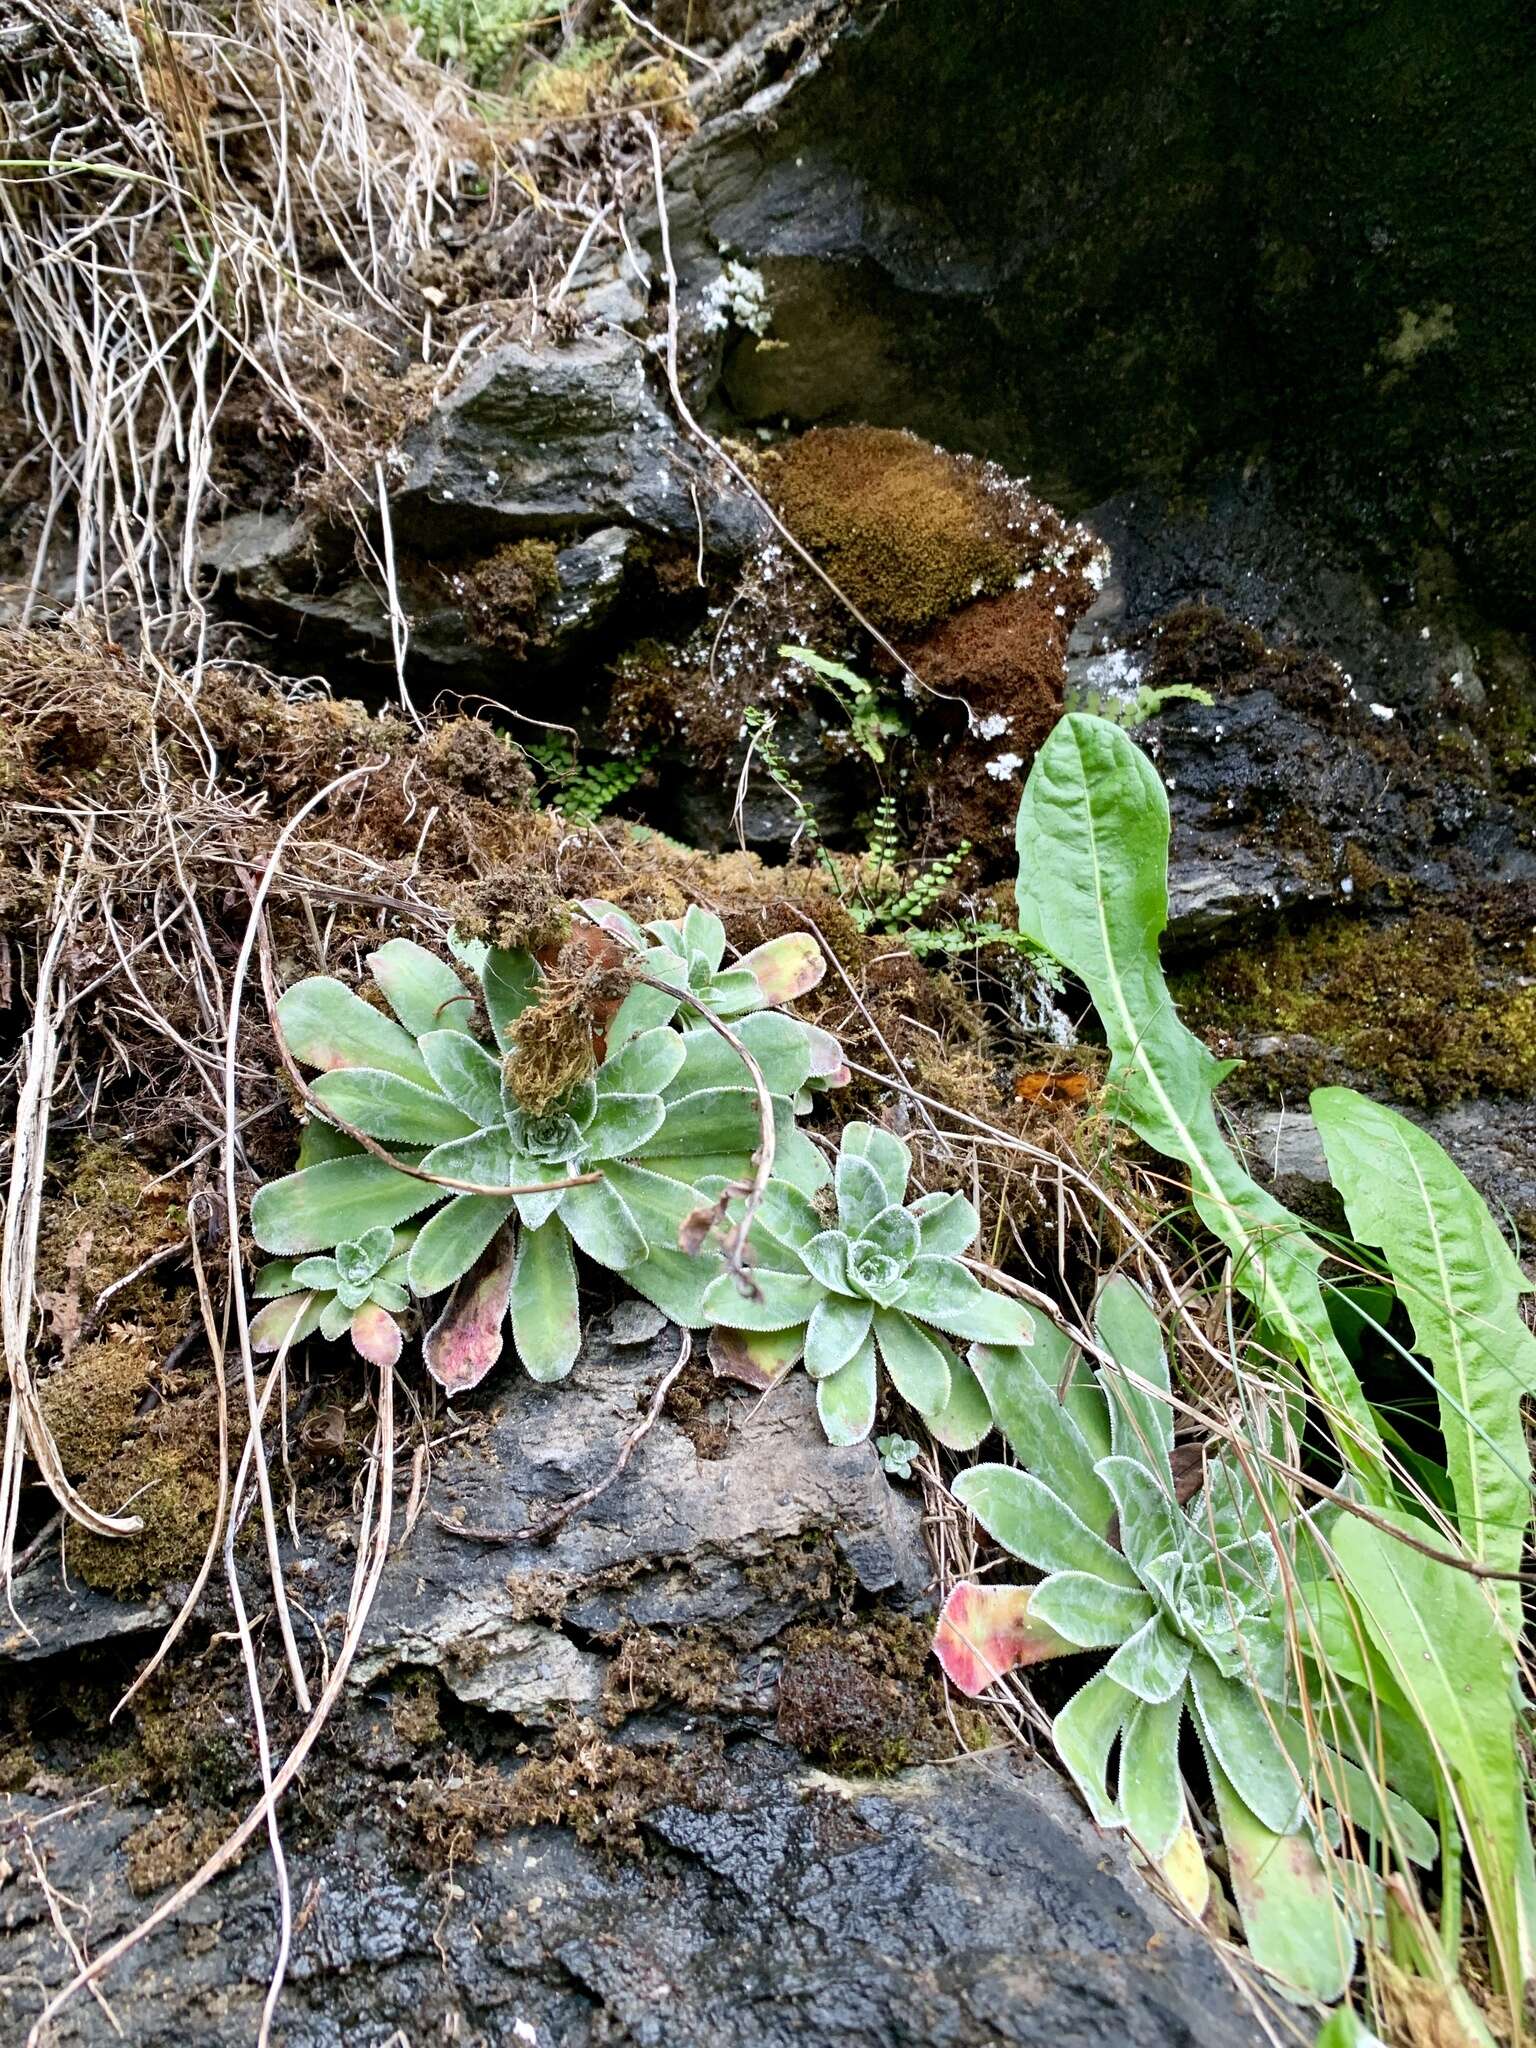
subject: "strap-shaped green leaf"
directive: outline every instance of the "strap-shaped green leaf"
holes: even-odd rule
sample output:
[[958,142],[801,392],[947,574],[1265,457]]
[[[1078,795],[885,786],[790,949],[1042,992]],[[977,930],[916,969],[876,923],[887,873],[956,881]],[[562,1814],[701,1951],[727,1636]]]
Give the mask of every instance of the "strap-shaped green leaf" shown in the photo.
[[750,1087],[724,1087],[697,1091],[675,1099],[662,1109],[663,1119],[645,1139],[628,1148],[625,1156],[686,1156],[744,1150],[751,1153],[760,1143],[761,1126],[758,1100]]
[[423,1034],[444,1030],[469,1033],[475,1012],[474,1000],[462,981],[439,957],[413,941],[402,937],[391,939],[366,959],[371,975],[405,1030],[418,1041]]
[[817,1282],[808,1277],[779,1273],[760,1267],[754,1270],[757,1298],[741,1294],[732,1275],[722,1272],[704,1291],[703,1306],[708,1319],[724,1327],[749,1330],[775,1330],[806,1323],[824,1293]]
[[819,1417],[828,1442],[836,1446],[849,1446],[866,1440],[874,1423],[877,1401],[877,1376],[873,1337],[868,1337],[852,1359],[837,1372],[817,1382],[817,1405]]
[[431,1297],[450,1287],[470,1271],[513,1208],[512,1201],[466,1194],[456,1195],[422,1227],[408,1256],[407,1271],[411,1288],[420,1297]]
[[252,1350],[259,1355],[279,1351],[286,1340],[292,1349],[317,1330],[327,1303],[327,1297],[300,1292],[282,1296],[266,1303],[250,1321],[249,1333]]
[[1143,1465],[1130,1458],[1113,1456],[1099,1461],[1096,1472],[1113,1499],[1120,1522],[1120,1547],[1143,1576],[1153,1561],[1187,1549],[1188,1530],[1173,1498],[1171,1479],[1165,1489],[1157,1477]]
[[483,1186],[519,1186],[558,1176],[555,1171],[522,1158],[515,1150],[505,1126],[497,1126],[435,1146],[421,1161],[426,1171],[450,1178],[477,1183]]
[[1123,1556],[1083,1524],[1073,1511],[1042,1479],[1013,1467],[981,1463],[959,1474],[950,1487],[954,1497],[970,1510],[991,1536],[1009,1551],[1042,1572],[1085,1571],[1115,1583],[1136,1588],[1136,1574]]
[[328,977],[309,977],[287,990],[278,1003],[277,1016],[286,1042],[296,1061],[324,1071],[346,1067],[379,1068],[428,1088],[432,1082],[412,1036],[338,980]]
[[1245,1938],[1254,1961],[1298,1996],[1329,2005],[1343,1995],[1353,1973],[1355,1944],[1350,1925],[1336,1898],[1332,1878],[1307,1830],[1274,1830],[1254,1814],[1207,1745],[1207,1759],[1222,1834],[1228,1855],[1230,1881],[1242,1918]]
[[813,1379],[823,1378],[840,1369],[862,1346],[870,1330],[873,1310],[869,1302],[844,1296],[828,1295],[817,1302],[809,1318],[804,1349],[806,1371]]
[[432,1086],[421,1086],[386,1071],[363,1067],[345,1067],[320,1075],[313,1084],[314,1096],[328,1110],[376,1139],[429,1146],[475,1133],[474,1121]]
[[333,1342],[338,1340],[348,1331],[354,1311],[338,1296],[333,1296],[324,1301],[319,1320],[319,1333],[326,1341]]
[[581,1332],[577,1278],[570,1236],[562,1220],[556,1215],[536,1229],[525,1229],[520,1233],[511,1286],[510,1313],[515,1344],[521,1361],[532,1378],[546,1383],[567,1377],[580,1352]]
[[269,1252],[291,1256],[331,1249],[338,1243],[356,1239],[375,1225],[397,1225],[443,1199],[443,1191],[366,1155],[327,1160],[259,1188],[251,1203],[251,1229],[258,1246]]
[[[813,1048],[807,1029],[799,1020],[773,1010],[742,1017],[732,1028],[757,1062],[771,1093],[792,1096],[805,1086],[813,1071]],[[743,1086],[751,1077],[737,1051],[710,1026],[699,1024],[672,1036],[685,1053],[668,1086],[669,1096],[677,1096],[707,1088]]]
[[911,1169],[911,1153],[905,1143],[893,1133],[879,1126],[864,1122],[855,1122],[845,1127],[840,1147],[846,1156],[864,1159],[878,1175],[884,1188],[885,1204],[903,1204]]
[[848,1272],[848,1239],[841,1230],[823,1230],[798,1247],[798,1255],[807,1272],[824,1288],[845,1296],[852,1293]]
[[891,1204],[866,1225],[860,1235],[860,1242],[903,1265],[909,1264],[919,1253],[919,1228],[916,1220],[902,1207]]
[[1107,1784],[1110,1754],[1126,1720],[1135,1711],[1136,1701],[1101,1670],[1090,1679],[1054,1718],[1051,1737],[1060,1760],[1080,1790],[1095,1820],[1103,1827],[1118,1826],[1122,1817]]
[[850,1239],[856,1238],[889,1204],[888,1188],[882,1175],[869,1160],[849,1148],[846,1132],[834,1172],[839,1226]]
[[631,1095],[613,1093],[601,1095],[591,1119],[582,1134],[583,1165],[639,1154],[650,1139],[661,1130],[668,1112],[661,1097],[653,1094]]
[[[679,1009],[679,995],[666,995],[648,983],[636,982],[625,996],[608,1029],[607,1044],[610,1055],[641,1033],[669,1024]],[[687,988],[687,967],[684,960],[672,953],[652,950],[642,956],[643,969],[655,981],[664,983],[673,990],[681,991]]]
[[874,1316],[874,1334],[886,1372],[899,1394],[921,1412],[942,1411],[950,1397],[952,1353],[935,1339],[896,1310],[878,1309]]
[[677,1248],[680,1229],[698,1203],[697,1193],[684,1182],[627,1162],[614,1162],[604,1168],[605,1180],[621,1194],[651,1247],[646,1258],[625,1273],[626,1283],[661,1308],[671,1320],[688,1329],[704,1328],[711,1319],[704,1309],[704,1295],[711,1282],[723,1273],[723,1260],[710,1249],[688,1254]]
[[435,1030],[423,1034],[417,1043],[435,1086],[470,1119],[475,1129],[502,1126],[501,1071],[498,1061],[472,1038],[452,1030]]
[[1211,1096],[1225,1069],[1178,1020],[1160,966],[1157,943],[1167,921],[1168,807],[1157,772],[1135,743],[1109,721],[1073,712],[1057,725],[1035,759],[1018,815],[1020,929],[1086,984],[1111,1049],[1111,1105],[1145,1142],[1186,1167],[1196,1211],[1233,1254],[1233,1279],[1302,1364],[1334,1423],[1341,1447],[1375,1500],[1389,1491],[1380,1436],[1352,1367],[1335,1339],[1318,1283],[1322,1252],[1293,1216],[1256,1184],[1221,1137]]

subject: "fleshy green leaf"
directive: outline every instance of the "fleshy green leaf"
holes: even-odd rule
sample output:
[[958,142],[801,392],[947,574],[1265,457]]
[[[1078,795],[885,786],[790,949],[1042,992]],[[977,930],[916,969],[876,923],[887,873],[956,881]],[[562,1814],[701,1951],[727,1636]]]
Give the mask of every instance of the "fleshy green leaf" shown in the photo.
[[903,1208],[893,1205],[884,1210],[866,1225],[859,1241],[905,1267],[918,1255],[919,1233],[917,1222]]
[[873,1426],[877,1402],[877,1381],[874,1342],[869,1336],[852,1359],[837,1372],[817,1382],[817,1409],[828,1442],[839,1447],[864,1442]]
[[884,1190],[884,1205],[903,1203],[911,1168],[911,1151],[900,1138],[882,1127],[865,1122],[856,1122],[848,1125],[842,1134],[841,1149],[845,1156],[862,1159],[870,1165],[879,1177]]
[[725,953],[726,935],[724,924],[718,915],[697,904],[689,905],[679,927],[670,927],[660,922],[649,927],[666,943],[670,941],[673,930],[677,930],[681,938],[683,952],[690,963],[697,963],[712,973],[719,969]]
[[879,1171],[869,1160],[850,1148],[848,1141],[853,1130],[871,1128],[866,1126],[850,1126],[844,1137],[834,1173],[834,1183],[836,1188],[839,1226],[850,1239],[858,1237],[867,1225],[889,1205],[888,1188]]
[[950,1398],[950,1355],[949,1350],[898,1312],[879,1308],[874,1315],[874,1333],[884,1367],[898,1393],[920,1412],[942,1411]]
[[970,1359],[990,1402],[993,1415],[1016,1456],[1051,1472],[1063,1497],[1069,1500],[1078,1516],[1097,1534],[1105,1536],[1115,1512],[1113,1499],[1095,1470],[1092,1451],[1056,1393],[1057,1376],[1071,1346],[1044,1317],[1036,1317],[1036,1345],[1030,1348],[974,1346]]
[[794,1249],[804,1246],[824,1229],[824,1222],[809,1198],[796,1187],[777,1179],[770,1182],[758,1211],[758,1221],[783,1246]]
[[961,1194],[941,1192],[923,1197],[911,1205],[910,1212],[919,1224],[920,1250],[925,1254],[935,1256],[954,1256],[964,1252],[974,1243],[980,1228],[979,1218],[973,1204]]
[[301,1292],[269,1301],[250,1321],[249,1333],[252,1350],[259,1355],[279,1351],[285,1340],[296,1346],[319,1327],[326,1300],[324,1296]]
[[251,1231],[257,1243],[266,1251],[292,1256],[329,1249],[378,1225],[396,1226],[444,1198],[441,1190],[363,1154],[325,1161],[257,1189],[251,1204]]
[[1305,1368],[1322,1403],[1339,1421],[1340,1444],[1374,1499],[1388,1491],[1381,1441],[1355,1373],[1335,1338],[1317,1281],[1323,1253],[1292,1216],[1255,1182],[1222,1139],[1211,1094],[1224,1069],[1176,1017],[1159,961],[1157,943],[1167,921],[1168,803],[1155,769],[1134,742],[1109,721],[1071,712],[1055,727],[1034,761],[1017,819],[1019,927],[1086,984],[1111,1050],[1111,1104],[1145,1142],[1186,1167],[1198,1216],[1232,1251],[1234,1280]]
[[509,1051],[514,1041],[516,1019],[538,996],[543,977],[531,953],[492,946],[488,948],[480,971],[483,995],[496,1042],[503,1052]]
[[265,1263],[254,1274],[251,1285],[251,1292],[256,1299],[270,1299],[294,1292],[294,1262],[290,1260],[273,1260]]
[[1271,1723],[1278,1710],[1265,1708],[1246,1682],[1224,1678],[1209,1659],[1197,1654],[1189,1668],[1189,1681],[1196,1717],[1208,1749],[1236,1787],[1245,1805],[1265,1826],[1283,1835],[1297,1824],[1303,1796],[1296,1772]]
[[1095,1574],[1078,1571],[1057,1571],[1039,1585],[1031,1608],[1037,1617],[1067,1641],[1082,1649],[1112,1649],[1129,1639],[1153,1617],[1153,1602],[1145,1592],[1121,1583],[1112,1583]]
[[723,1020],[735,1021],[747,1013],[759,1010],[763,1000],[761,989],[756,979],[749,971],[739,967],[715,974],[699,993],[715,1015]]
[[1041,1572],[1084,1571],[1121,1585],[1137,1587],[1136,1575],[1123,1557],[1084,1525],[1065,1502],[1034,1474],[999,1464],[979,1464],[957,1475],[950,1491],[1003,1547]]
[[1109,1757],[1122,1727],[1138,1703],[1102,1670],[1089,1680],[1054,1718],[1051,1736],[1060,1760],[1080,1790],[1095,1820],[1103,1827],[1117,1826],[1122,1818],[1107,1785]]
[[1190,1666],[1192,1646],[1155,1613],[1138,1631],[1121,1644],[1104,1668],[1107,1675],[1138,1699],[1156,1706],[1181,1695]]
[[595,1262],[620,1273],[638,1263],[647,1253],[647,1242],[639,1224],[621,1196],[607,1181],[570,1188],[561,1198],[558,1212],[580,1249]]
[[[670,1087],[685,1063],[686,1038],[671,1029],[655,1028],[632,1038],[598,1068],[592,1079],[599,1098],[609,1095],[659,1095]],[[737,1059],[732,1080],[740,1079],[741,1063]]]
[[367,964],[374,980],[405,1030],[414,1038],[444,1030],[468,1034],[474,1015],[474,999],[454,972],[434,954],[409,939],[395,937],[368,956]]
[[594,1113],[583,1134],[584,1164],[637,1154],[662,1127],[668,1111],[658,1095],[630,1095],[614,1093],[601,1095]]
[[[519,1157],[514,1148],[508,1131],[493,1126],[471,1136],[448,1141],[429,1150],[421,1164],[430,1173],[487,1186],[523,1186],[559,1176],[557,1171]],[[439,1190],[440,1197],[449,1191]]]
[[327,1255],[317,1255],[298,1261],[293,1268],[293,1280],[299,1288],[329,1293],[335,1292],[340,1284],[341,1278],[337,1260]]
[[1166,1492],[1147,1468],[1129,1458],[1113,1456],[1099,1461],[1096,1472],[1114,1500],[1120,1523],[1120,1547],[1143,1575],[1152,1561],[1183,1548],[1186,1528],[1173,1500],[1171,1479]]
[[840,1369],[863,1345],[871,1327],[872,1306],[869,1302],[830,1294],[818,1301],[810,1316],[805,1341],[805,1362],[807,1373],[813,1378],[823,1378]]
[[949,1351],[950,1392],[942,1408],[924,1411],[924,1424],[936,1441],[955,1451],[969,1451],[980,1445],[992,1431],[993,1417],[986,1393],[968,1364]]
[[363,1146],[317,1115],[309,1116],[302,1131],[296,1165],[303,1168],[337,1158],[363,1156]]
[[348,1067],[378,1068],[428,1088],[431,1080],[412,1036],[338,980],[328,977],[310,977],[292,986],[278,1002],[277,1013],[283,1036],[297,1061],[324,1071]]
[[[669,1024],[679,1010],[679,995],[665,993],[649,984],[636,982],[629,990],[609,1026],[606,1043],[611,1054],[640,1034]],[[651,951],[643,957],[643,970],[657,981],[666,983],[672,990],[683,990],[687,984],[687,965],[681,958],[666,952]]]
[[774,1330],[807,1323],[823,1292],[810,1277],[775,1272],[759,1265],[753,1274],[760,1296],[755,1300],[740,1293],[732,1276],[722,1272],[705,1290],[703,1306],[709,1320],[728,1328],[751,1330]]
[[966,1269],[950,1259],[919,1256],[910,1267],[898,1307],[947,1334],[991,1344],[1028,1346],[1032,1343],[1035,1319],[1027,1309],[983,1287]]
[[1354,1939],[1334,1894],[1333,1884],[1308,1831],[1278,1832],[1265,1826],[1248,1808],[1217,1760],[1207,1755],[1234,1896],[1243,1918],[1243,1929],[1253,1961],[1300,1996],[1330,2003],[1342,1996],[1354,1971]]
[[[798,1020],[778,1012],[764,1011],[741,1018],[732,1028],[759,1065],[770,1093],[791,1097],[807,1084],[813,1070],[813,1050],[807,1028]],[[673,1039],[685,1049],[685,1056],[670,1078],[670,1097],[715,1087],[740,1088],[751,1080],[744,1063],[733,1047],[708,1025],[695,1025]]]
[[386,1071],[361,1067],[345,1067],[318,1076],[312,1092],[325,1108],[376,1139],[428,1146],[473,1134],[475,1123],[433,1086],[423,1087]]
[[435,1086],[469,1119],[474,1129],[500,1126],[502,1121],[500,1064],[474,1040],[457,1031],[450,1029],[426,1032],[417,1043]]
[[[1121,1369],[1120,1373],[1103,1373],[1100,1382],[1110,1400],[1113,1451],[1154,1469],[1172,1490],[1170,1458],[1174,1433],[1173,1410],[1167,1396],[1170,1383],[1160,1324],[1143,1294],[1127,1277],[1117,1274],[1102,1287],[1095,1308],[1095,1328],[1100,1342]],[[1130,1383],[1133,1378],[1158,1391],[1154,1394]]]
[[553,1217],[536,1229],[524,1229],[520,1234],[511,1287],[510,1315],[517,1352],[530,1376],[541,1383],[562,1379],[569,1373],[580,1351],[581,1333],[577,1279],[569,1232],[560,1217]]
[[432,1297],[460,1280],[476,1263],[512,1210],[513,1203],[491,1197],[457,1194],[423,1226],[408,1256],[407,1269],[409,1284],[419,1297]]
[[847,1262],[849,1245],[846,1237],[841,1230],[824,1230],[798,1247],[798,1256],[808,1272],[822,1287],[839,1294],[848,1295],[850,1291]]
[[949,1680],[970,1697],[976,1697],[1013,1669],[1074,1652],[1074,1647],[1039,1620],[1033,1610],[1036,1588],[962,1581],[953,1586],[946,1598],[935,1633],[933,1650]]
[[[646,1140],[627,1148],[637,1158],[707,1154],[741,1150],[751,1154],[761,1142],[759,1104],[751,1087],[705,1089],[675,1099],[663,1109],[665,1119]],[[628,1098],[653,1101],[658,1098]]]
[[319,1319],[319,1334],[327,1341],[336,1342],[349,1328],[353,1312],[338,1296],[332,1296],[323,1303]]

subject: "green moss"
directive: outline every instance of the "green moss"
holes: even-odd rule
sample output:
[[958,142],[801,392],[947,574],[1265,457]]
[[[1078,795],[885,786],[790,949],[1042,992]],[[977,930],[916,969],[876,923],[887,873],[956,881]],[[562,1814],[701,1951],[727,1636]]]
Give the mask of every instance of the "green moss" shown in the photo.
[[1426,909],[1383,929],[1341,917],[1280,937],[1267,947],[1235,946],[1175,980],[1174,995],[1192,1028],[1208,1035],[1247,1039],[1272,1035],[1298,1036],[1313,1044],[1266,1054],[1244,1076],[1249,1087],[1292,1097],[1329,1078],[1340,1067],[1378,1081],[1400,1102],[1433,1107],[1482,1093],[1530,1094],[1536,1087],[1536,948],[1528,930],[1490,946],[1463,917]]
[[1011,588],[1023,560],[1020,541],[1008,531],[1008,500],[987,490],[981,466],[968,458],[952,456],[904,431],[864,428],[815,429],[789,445],[774,461],[771,486],[790,529],[819,555],[836,584],[878,625],[893,631],[922,628],[978,595],[995,595]]
[[86,1490],[96,1505],[115,1510],[127,1505],[145,1524],[138,1534],[123,1539],[99,1537],[84,1531],[70,1535],[69,1563],[89,1585],[121,1599],[192,1578],[205,1553],[217,1505],[217,1484],[212,1467],[216,1449],[213,1420],[200,1403],[175,1403],[166,1410],[163,1423],[121,1449],[101,1467]]

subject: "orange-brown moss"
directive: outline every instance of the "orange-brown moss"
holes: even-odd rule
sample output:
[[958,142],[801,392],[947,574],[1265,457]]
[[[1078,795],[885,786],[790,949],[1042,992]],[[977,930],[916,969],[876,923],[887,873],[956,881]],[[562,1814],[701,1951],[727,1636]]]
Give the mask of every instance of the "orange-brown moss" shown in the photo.
[[818,1760],[853,1773],[887,1773],[912,1763],[952,1753],[953,1741],[942,1718],[942,1691],[931,1657],[931,1627],[907,1617],[881,1613],[861,1625],[805,1626],[788,1635],[780,1680],[777,1723],[780,1739]]
[[686,1630],[676,1637],[664,1637],[643,1629],[626,1633],[605,1670],[603,1682],[603,1716],[609,1727],[617,1727],[632,1714],[647,1712],[664,1702],[675,1703],[691,1712],[706,1713],[718,1706],[720,1694],[736,1677],[736,1660],[729,1650],[700,1631]]

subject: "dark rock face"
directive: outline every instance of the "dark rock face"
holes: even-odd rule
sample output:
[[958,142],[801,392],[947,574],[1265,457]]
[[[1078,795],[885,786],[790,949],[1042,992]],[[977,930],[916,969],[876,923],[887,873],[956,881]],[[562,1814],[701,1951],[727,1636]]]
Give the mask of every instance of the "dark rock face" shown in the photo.
[[762,273],[772,327],[728,336],[723,394],[742,418],[894,423],[1001,460],[1073,510],[1120,490],[1239,470],[1265,455],[1304,499],[1410,573],[1417,548],[1449,538],[1485,592],[1514,617],[1536,609],[1536,284],[1523,257],[1536,28],[1513,0],[1495,0],[1455,17],[1431,8],[1335,7],[1304,0],[1160,10],[1113,4],[1086,23],[1073,6],[887,0],[782,76],[793,35],[766,46],[758,96],[707,124],[674,169],[672,223],[687,296],[700,302],[727,254]]
[[[295,1898],[308,1900],[275,2037],[287,2048],[381,2048],[392,2039],[480,2041],[498,2048],[828,2048],[851,2041],[887,2048],[941,2041],[955,2048],[1093,2048],[1107,2037],[1130,2048],[1242,2048],[1263,2038],[1219,1968],[1079,1817],[1050,1773],[988,1758],[859,1786],[788,1765],[780,1752],[754,1748],[732,1765],[732,1793],[712,1812],[663,1806],[648,1819],[646,1859],[618,1866],[552,1827],[509,1834],[458,1873],[458,1897],[390,1864],[385,1838],[355,1822],[291,1864]],[[106,1990],[135,2048],[240,2048],[252,2038],[274,1936],[268,1872],[255,1860],[194,1904],[179,1931],[159,1935]],[[93,1902],[91,1941],[98,1947],[129,1922],[134,1909],[120,1878],[120,1842],[144,1814],[96,1806],[65,1830],[45,1834],[52,1883]],[[36,1997],[26,1980],[59,1981],[60,1948],[36,1888],[11,1885],[4,1905],[7,2037],[18,2040]],[[68,2011],[56,2039],[93,2046],[116,2037],[86,1997]],[[13,1799],[8,1821],[43,1820],[42,1801]]]
[[[833,1451],[822,1442],[803,1375],[762,1403],[693,1384],[683,1415],[665,1414],[617,1483],[544,1545],[480,1546],[422,1516],[392,1558],[347,1703],[287,1820],[298,1928],[276,2038],[287,2048],[351,2048],[444,2039],[518,2048],[795,2048],[1097,2044],[1107,2032],[1131,2048],[1235,2048],[1261,2037],[1208,1949],[1176,1924],[1050,1772],[992,1754],[860,1781],[821,1772],[769,1738],[785,1646],[810,1621],[833,1653],[861,1629],[893,1627],[921,1644],[929,1569],[912,1494],[886,1481],[872,1445]],[[515,1528],[601,1478],[677,1350],[670,1328],[635,1344],[621,1324],[595,1325],[571,1382],[549,1389],[513,1376],[492,1384],[488,1426],[438,1464],[429,1504],[448,1519]],[[254,2034],[276,1935],[269,1865],[253,1853],[103,1987],[136,2048],[243,2048]],[[95,1790],[63,1825],[53,1821],[65,1781],[0,1798],[0,1845],[30,1828],[53,1885],[89,1907],[88,1945],[97,1953],[145,1909],[129,1891],[137,1844],[157,1813],[135,1792]],[[27,1876],[0,1888],[0,2034],[17,2041],[69,1966],[39,1887]],[[516,1800],[551,1723],[586,1771],[556,1826]],[[79,1648],[90,1617],[49,1605],[56,1560],[16,1589],[42,1652]],[[401,1716],[425,1666],[455,1698],[462,1746],[445,1753]],[[302,1578],[305,1607],[333,1615],[347,1604],[347,1559],[319,1559]],[[94,2047],[115,2037],[98,2007],[80,1997],[52,2038]],[[605,1770],[646,1787],[625,1819],[591,1794]],[[478,1814],[451,1862],[425,1852],[472,1800]],[[106,1601],[92,1608],[98,1637],[112,1632]],[[910,1696],[930,1684],[919,1647]],[[638,1638],[651,1662],[622,1661]]]

